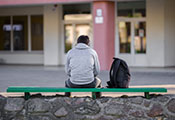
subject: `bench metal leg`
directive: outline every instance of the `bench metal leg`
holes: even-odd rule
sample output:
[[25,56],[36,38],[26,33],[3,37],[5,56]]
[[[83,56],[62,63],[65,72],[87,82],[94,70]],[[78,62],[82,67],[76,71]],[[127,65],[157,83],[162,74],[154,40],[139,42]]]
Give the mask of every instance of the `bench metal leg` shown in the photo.
[[67,97],[71,97],[71,92],[65,92],[65,96]]
[[25,92],[24,95],[25,100],[28,100],[30,97],[30,93],[29,92]]
[[96,93],[94,92],[92,92],[92,99],[96,99]]
[[150,97],[149,92],[144,92],[144,94],[145,98],[150,99]]

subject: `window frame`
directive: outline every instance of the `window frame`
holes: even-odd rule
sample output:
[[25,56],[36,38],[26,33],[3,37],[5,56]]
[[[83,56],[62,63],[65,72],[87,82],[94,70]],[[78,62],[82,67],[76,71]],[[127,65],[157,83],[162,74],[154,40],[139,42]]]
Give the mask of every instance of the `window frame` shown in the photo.
[[[44,48],[43,46],[43,50],[32,50],[32,43],[30,42],[32,42],[31,38],[32,40],[31,27],[31,16],[35,15],[39,15],[43,16],[43,14],[29,14],[25,15],[21,14],[23,15],[0,15],[0,17],[7,16],[11,17],[10,18],[10,24],[12,28],[13,24],[13,17],[16,16],[27,16],[27,21],[28,37],[27,35],[28,41],[28,49],[26,50],[19,50],[15,51],[14,49],[14,45],[13,32],[13,28],[10,32],[10,50],[6,51],[8,50],[0,50],[0,53],[21,53],[19,54],[24,53],[43,53],[44,49]],[[43,26],[43,30],[44,32],[44,28]],[[43,33],[43,37],[44,39],[44,35]],[[44,44],[44,40],[43,38],[43,42]],[[43,24],[44,26],[44,21]]]

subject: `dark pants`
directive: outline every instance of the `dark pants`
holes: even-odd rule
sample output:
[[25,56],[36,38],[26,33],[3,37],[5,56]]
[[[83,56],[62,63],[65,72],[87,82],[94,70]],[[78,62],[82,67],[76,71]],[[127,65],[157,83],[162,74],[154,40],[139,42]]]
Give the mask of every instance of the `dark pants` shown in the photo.
[[101,80],[100,79],[96,77],[94,81],[93,82],[88,84],[82,85],[73,84],[69,79],[65,81],[65,87],[70,88],[98,88],[102,87],[101,82]]
[[[100,79],[96,77],[94,81],[91,83],[83,85],[78,85],[71,83],[71,81],[69,79],[65,81],[65,87],[70,88],[101,88],[102,87],[101,82],[101,80]],[[96,96],[97,98],[101,97],[101,93],[100,92],[96,92]],[[71,93],[70,92],[66,92],[65,95],[65,96],[70,97],[71,95]]]

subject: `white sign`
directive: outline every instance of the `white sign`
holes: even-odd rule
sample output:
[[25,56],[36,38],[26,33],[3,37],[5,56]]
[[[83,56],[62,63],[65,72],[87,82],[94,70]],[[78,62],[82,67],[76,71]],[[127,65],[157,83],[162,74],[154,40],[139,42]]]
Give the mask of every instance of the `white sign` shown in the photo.
[[6,31],[11,31],[11,27],[12,29],[11,25],[3,25],[3,30]]
[[96,15],[99,17],[102,16],[102,9],[97,9],[96,11]]
[[6,24],[4,25],[3,26],[3,30],[6,31],[11,31],[13,27],[14,32],[15,31],[21,31],[23,28],[23,26],[19,24],[14,24],[12,27],[10,24]]
[[103,17],[95,17],[95,23],[98,24],[102,24],[103,22]]
[[139,35],[140,37],[144,37],[144,30],[142,29],[139,30]]
[[13,30],[16,31],[21,31],[23,28],[23,26],[21,25],[13,25]]

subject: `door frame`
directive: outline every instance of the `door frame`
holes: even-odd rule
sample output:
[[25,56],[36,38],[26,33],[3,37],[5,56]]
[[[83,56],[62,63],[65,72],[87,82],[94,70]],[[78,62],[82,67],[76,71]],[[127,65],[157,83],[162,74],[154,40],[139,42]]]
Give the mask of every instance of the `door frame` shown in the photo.
[[[135,38],[134,40],[135,34],[135,30],[134,26],[135,22],[146,22],[146,17],[138,18],[133,18],[121,17],[117,17],[116,22],[116,31],[115,46],[115,56],[125,60],[128,64],[130,66],[146,66],[145,63],[146,65],[145,61],[146,63],[146,57],[147,51],[146,53],[142,53],[136,54],[135,51],[135,43],[134,45],[135,40],[134,42]],[[131,24],[131,53],[120,53],[120,49],[119,36],[119,31],[118,27],[119,29],[118,23],[123,21],[126,22],[130,22]],[[143,63],[138,63],[135,61],[138,61],[138,59],[143,60]]]

